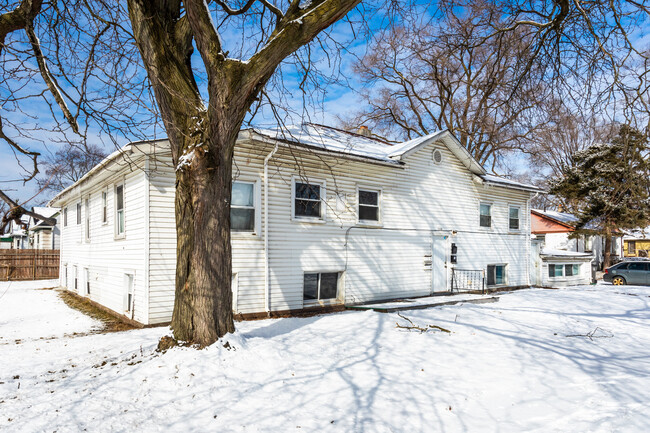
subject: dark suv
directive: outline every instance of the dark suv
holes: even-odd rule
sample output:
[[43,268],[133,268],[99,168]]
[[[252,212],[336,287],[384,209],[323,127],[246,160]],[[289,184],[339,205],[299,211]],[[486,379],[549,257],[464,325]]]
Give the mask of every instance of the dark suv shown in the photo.
[[622,262],[610,267],[606,269],[603,278],[607,282],[611,282],[615,285],[623,285],[627,284],[632,285],[650,285],[650,262],[646,261],[636,261],[632,262]]

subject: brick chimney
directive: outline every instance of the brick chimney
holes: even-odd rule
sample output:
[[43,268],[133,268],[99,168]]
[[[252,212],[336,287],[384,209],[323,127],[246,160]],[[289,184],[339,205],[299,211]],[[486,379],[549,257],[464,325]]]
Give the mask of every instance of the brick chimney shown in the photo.
[[367,126],[363,125],[361,126],[360,126],[357,133],[360,135],[367,137],[369,137],[371,136],[371,132],[368,128]]

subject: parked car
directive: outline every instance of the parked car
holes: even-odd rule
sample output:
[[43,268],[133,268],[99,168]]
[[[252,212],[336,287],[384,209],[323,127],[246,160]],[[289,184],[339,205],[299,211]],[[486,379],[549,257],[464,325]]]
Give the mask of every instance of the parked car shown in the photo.
[[627,284],[632,285],[650,285],[650,261],[624,261],[606,269],[603,278],[607,282],[611,282],[615,285],[623,285]]

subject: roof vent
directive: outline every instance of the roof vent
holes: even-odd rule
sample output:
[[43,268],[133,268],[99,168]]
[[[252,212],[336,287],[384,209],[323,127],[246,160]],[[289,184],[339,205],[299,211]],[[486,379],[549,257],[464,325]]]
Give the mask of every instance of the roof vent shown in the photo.
[[432,157],[433,161],[435,164],[439,164],[441,163],[443,158],[442,153],[440,150],[436,149],[433,152]]
[[367,137],[369,137],[371,136],[371,132],[368,128],[367,126],[363,125],[361,126],[360,126],[357,133],[360,135]]

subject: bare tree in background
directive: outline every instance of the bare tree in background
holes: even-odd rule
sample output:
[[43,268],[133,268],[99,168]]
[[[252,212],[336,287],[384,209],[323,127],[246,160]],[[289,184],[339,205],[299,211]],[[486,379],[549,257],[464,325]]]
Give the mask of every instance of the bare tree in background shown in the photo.
[[[649,118],[649,49],[643,37],[650,25],[648,8],[644,3],[595,1],[587,2],[557,1],[472,1],[440,0],[438,13],[428,15],[418,12],[407,16],[405,22],[376,37],[376,43],[357,65],[358,74],[369,86],[361,93],[368,105],[351,119],[346,119],[348,124],[366,123],[379,133],[390,137],[411,138],[439,129],[451,129],[479,162],[494,165],[505,155],[513,151],[523,151],[533,156],[532,163],[554,164],[554,168],[575,149],[585,147],[600,134],[598,124],[627,123],[647,133]],[[559,152],[549,154],[557,145]]]
[[520,31],[505,32],[486,39],[490,21],[497,19],[490,8],[477,6],[463,16],[448,14],[429,24],[417,24],[418,15],[406,17],[406,23],[378,35],[371,49],[356,65],[355,70],[368,88],[361,92],[365,105],[347,124],[367,124],[380,135],[401,139],[410,139],[448,128],[480,163],[494,165],[509,151],[520,148],[525,140],[536,132],[536,124],[529,121],[533,116],[529,115],[549,93],[539,77],[528,72],[530,54],[526,39]]
[[42,164],[44,169],[44,176],[38,178],[37,181],[39,186],[42,190],[54,193],[61,191],[78,180],[95,166],[103,160],[107,155],[105,151],[97,146],[92,144],[85,147],[85,149],[72,146],[57,150],[51,158],[47,158]]

